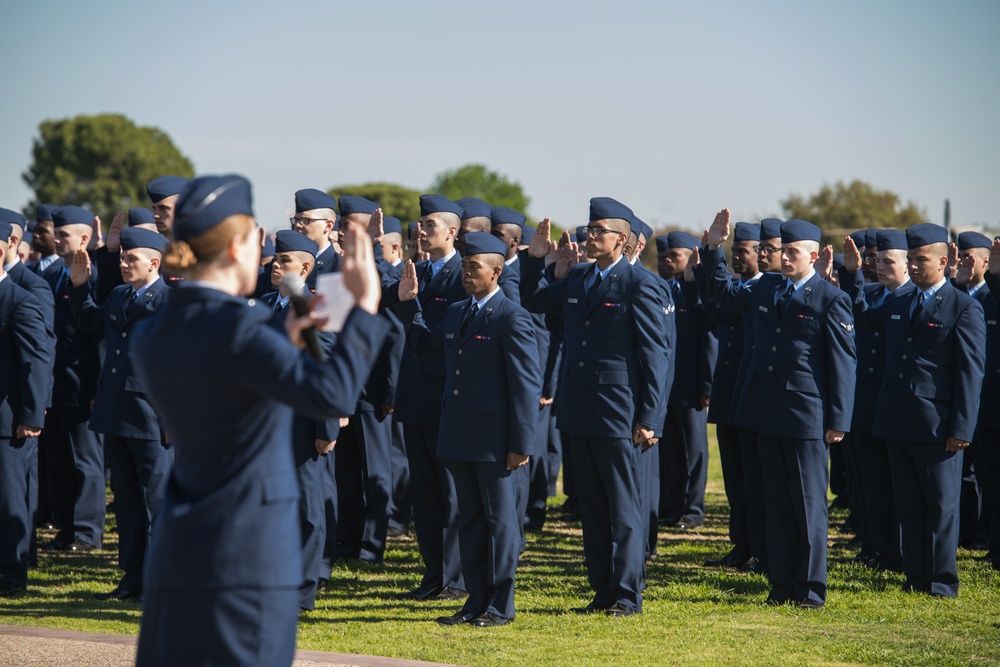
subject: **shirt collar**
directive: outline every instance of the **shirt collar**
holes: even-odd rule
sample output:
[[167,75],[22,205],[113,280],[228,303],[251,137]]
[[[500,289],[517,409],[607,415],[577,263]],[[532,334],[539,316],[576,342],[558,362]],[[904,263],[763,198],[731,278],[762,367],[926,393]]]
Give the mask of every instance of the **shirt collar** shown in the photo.
[[471,298],[471,302],[470,306],[479,304],[478,305],[481,310],[485,304],[496,294],[500,291],[499,285],[488,294],[480,300],[477,301],[473,295]]
[[971,285],[967,287],[969,296],[974,296],[985,284],[985,280],[973,286]]
[[456,252],[453,248],[450,253],[444,257],[431,263],[432,271],[435,276],[456,254]]
[[596,263],[594,264],[596,273],[595,272],[595,277],[598,273],[601,276],[602,282],[610,272],[624,257],[624,255],[620,255],[617,260],[616,260],[605,269],[602,271]]
[[763,274],[759,272],[746,281],[741,277],[739,278],[737,286],[742,287],[755,282],[760,279]]
[[925,296],[925,301],[930,300],[941,287],[944,286],[947,281],[944,277],[940,282],[932,286],[925,290],[917,289],[917,291],[923,293]]
[[795,292],[799,289],[815,275],[815,270],[811,269],[809,273],[805,276],[799,280],[793,283],[790,279],[786,278],[786,291],[789,286],[794,287]]
[[137,289],[134,290],[137,296],[137,298],[142,296],[149,288],[151,286],[155,283],[161,278],[158,274],[155,279]]

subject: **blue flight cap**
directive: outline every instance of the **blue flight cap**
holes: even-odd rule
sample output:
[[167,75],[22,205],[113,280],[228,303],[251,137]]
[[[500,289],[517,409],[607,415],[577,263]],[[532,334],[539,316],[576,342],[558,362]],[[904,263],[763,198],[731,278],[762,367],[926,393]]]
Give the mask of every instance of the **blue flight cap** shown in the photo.
[[151,201],[155,204],[171,196],[178,195],[191,180],[183,177],[173,176],[164,176],[155,179],[149,182],[146,187],[147,193]]
[[586,243],[588,235],[587,225],[581,225],[576,228],[575,234],[576,242],[579,243]]
[[270,236],[266,236],[261,250],[261,257],[273,257],[275,254],[275,248],[273,240]]
[[652,229],[642,220],[634,214],[629,221],[631,232],[635,234],[637,237],[641,235],[645,236],[647,243],[652,235]]
[[133,227],[142,224],[155,224],[153,213],[150,209],[144,208],[130,208],[128,214],[128,226]]
[[287,229],[285,230],[279,230],[275,235],[275,253],[292,252],[307,252],[315,258],[318,254],[319,250],[318,244],[302,233],[293,230]]
[[420,206],[420,211],[421,217],[432,214],[446,212],[455,214],[461,218],[465,217],[465,213],[463,207],[444,196],[439,194],[423,194],[419,196]]
[[25,229],[22,238],[22,242],[26,243],[30,246],[33,241],[33,235],[31,231]]
[[664,234],[659,235],[655,240],[657,251],[658,253],[667,252],[670,248],[669,242],[668,235]]
[[407,238],[412,237],[416,231],[416,228],[419,223],[417,222],[410,222],[407,226]]
[[177,240],[185,240],[196,237],[213,228],[231,215],[245,215],[253,217],[251,184],[242,176],[231,174],[202,176],[191,180],[181,193],[176,206],[173,234]]
[[949,243],[948,230],[941,226],[931,223],[920,223],[907,228],[905,232],[907,240],[908,249],[913,249],[936,243]]
[[845,266],[844,257],[844,253],[838,253],[833,256],[832,260],[833,264],[833,269],[837,270]]
[[510,208],[496,206],[490,208],[490,212],[489,216],[492,220],[492,224],[512,224],[517,226],[523,228],[526,221],[526,216]]
[[760,240],[767,240],[781,237],[781,228],[783,221],[776,218],[766,218],[761,220]]
[[535,229],[529,225],[525,224],[522,229],[521,244],[529,244],[534,236]]
[[398,218],[391,216],[383,216],[383,233],[395,233],[402,234],[402,227],[401,222]]
[[[345,216],[353,213],[372,214],[379,208],[377,204],[363,197],[351,195],[346,195],[338,198],[340,216]],[[312,208],[324,208],[324,206]]]
[[693,249],[699,247],[701,241],[696,237],[689,233],[681,231],[672,231],[667,234],[667,249],[673,249],[682,248]]
[[978,232],[968,231],[959,234],[957,243],[959,251],[968,250],[974,248],[982,248],[989,249],[993,246],[991,240],[986,236]]
[[336,210],[337,204],[337,200],[327,193],[317,189],[311,188],[298,190],[295,194],[295,209],[296,213],[300,213],[313,210],[326,208]]
[[169,239],[156,232],[150,230],[139,228],[126,228],[121,230],[120,237],[121,248],[124,250],[131,250],[137,248],[147,248],[155,250],[162,254],[165,253],[170,243]]
[[492,212],[493,208],[487,203],[475,197],[463,197],[454,201],[463,209],[462,220],[477,217],[484,217],[492,220]]
[[631,221],[634,215],[633,211],[627,206],[610,197],[595,197],[590,200],[590,221],[615,218]]
[[66,225],[75,224],[91,225],[94,217],[93,213],[81,207],[75,206],[63,206],[53,210],[53,220],[54,228],[58,228]]
[[864,243],[867,248],[875,247],[877,243],[877,232],[881,230],[875,228],[870,228],[865,230]]
[[47,204],[38,204],[36,208],[36,222],[46,221],[54,221],[54,213],[58,206]]
[[867,235],[865,230],[859,230],[851,233],[849,236],[852,240],[857,248],[861,248],[866,246]]
[[464,235],[465,253],[465,257],[469,257],[481,254],[498,254],[506,258],[508,249],[506,244],[498,238],[487,232],[470,232]]
[[822,232],[819,227],[810,222],[799,219],[792,219],[781,224],[781,239],[783,244],[801,241],[813,241],[819,243],[822,238]]
[[17,225],[24,231],[27,227],[27,222],[25,216],[16,211],[4,208],[0,208],[0,221],[2,221],[12,225]]
[[750,241],[759,242],[761,239],[761,225],[745,222],[737,222],[735,225],[733,239],[734,242]]
[[0,219],[0,242],[6,244],[8,241],[12,233],[12,225],[8,222],[6,220]]
[[885,230],[879,230],[876,235],[876,251],[897,250],[908,250],[906,235],[902,230],[894,229],[887,229]]

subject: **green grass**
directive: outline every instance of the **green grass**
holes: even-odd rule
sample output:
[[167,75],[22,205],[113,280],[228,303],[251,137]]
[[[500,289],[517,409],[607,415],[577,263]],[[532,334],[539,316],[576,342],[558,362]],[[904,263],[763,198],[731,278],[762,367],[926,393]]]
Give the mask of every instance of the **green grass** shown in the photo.
[[[385,565],[341,564],[334,569],[330,589],[320,595],[316,611],[300,618],[298,648],[408,658],[470,665],[604,665],[625,660],[634,665],[1000,665],[1000,573],[973,559],[974,552],[960,551],[961,597],[949,600],[901,592],[901,575],[872,572],[849,562],[853,554],[841,546],[849,538],[832,529],[829,562],[830,588],[826,608],[818,612],[762,606],[768,584],[763,577],[702,568],[702,561],[727,549],[724,502],[717,453],[713,446],[706,527],[692,536],[661,531],[660,558],[649,566],[643,615],[626,619],[573,615],[569,609],[589,602],[579,525],[551,520],[543,532],[532,536],[518,572],[517,619],[509,626],[493,629],[437,626],[433,618],[456,611],[460,605],[442,602],[420,603],[396,600],[397,594],[418,584],[422,569],[414,540],[391,541]],[[93,593],[112,588],[116,581],[114,534],[109,530],[105,551],[80,556],[42,553],[39,568],[32,571],[27,595],[0,604],[0,623],[52,627],[107,633],[136,634],[140,607],[130,603],[99,603],[89,599]],[[835,526],[844,518],[841,512],[830,517]]]

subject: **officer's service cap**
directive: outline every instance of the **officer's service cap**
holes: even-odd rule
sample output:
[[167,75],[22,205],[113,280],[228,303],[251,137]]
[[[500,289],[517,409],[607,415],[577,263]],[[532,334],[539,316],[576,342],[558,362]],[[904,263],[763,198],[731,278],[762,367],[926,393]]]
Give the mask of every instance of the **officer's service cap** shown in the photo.
[[948,232],[944,227],[931,223],[921,223],[907,228],[905,232],[909,249],[917,248],[936,243],[948,243]]
[[428,215],[438,213],[452,213],[458,215],[460,219],[466,216],[462,206],[442,195],[438,194],[423,194],[419,196],[420,206],[420,212],[422,217]]
[[807,221],[799,219],[794,219],[784,222],[781,226],[781,239],[783,244],[801,241],[809,241],[820,242],[822,237],[822,233],[819,227]]
[[128,214],[128,226],[132,227],[143,224],[155,224],[155,221],[152,210],[145,208],[130,208]]
[[377,204],[363,197],[351,195],[345,195],[338,199],[340,215],[345,216],[353,213],[370,214],[374,214],[378,208]]
[[56,208],[53,212],[53,222],[54,228],[57,228],[72,224],[81,224],[90,226],[94,217],[93,213],[81,207],[69,205]]
[[470,232],[464,235],[465,253],[466,257],[482,254],[498,254],[504,257],[507,255],[507,245],[498,238],[487,232]]
[[294,252],[304,252],[308,253],[314,257],[318,254],[319,248],[318,244],[303,234],[293,230],[279,230],[275,235],[275,253]]
[[527,218],[522,214],[512,209],[505,207],[493,206],[490,210],[490,216],[493,224],[511,224],[523,228]]
[[595,197],[590,200],[590,208],[589,221],[595,221],[605,219],[611,219],[615,218],[630,221],[634,215],[633,211],[627,206],[610,197]]
[[908,250],[906,235],[902,230],[894,229],[887,229],[885,230],[879,230],[876,235],[876,251],[899,250]]
[[155,250],[161,253],[165,253],[170,243],[168,239],[160,234],[151,230],[140,228],[126,228],[121,231],[120,236],[121,248],[124,250],[130,250],[138,248],[147,248]]
[[958,248],[960,251],[975,248],[984,248],[989,249],[992,247],[992,243],[988,237],[978,232],[969,231],[960,233],[958,237]]
[[402,234],[402,226],[399,218],[391,216],[383,216],[383,233],[395,233]]
[[750,241],[759,242],[761,238],[761,229],[760,225],[746,222],[736,222],[734,229],[733,242]]
[[296,213],[302,213],[308,211],[319,209],[336,209],[337,200],[327,193],[317,189],[311,188],[298,190],[295,194],[295,207]]
[[251,183],[245,178],[234,174],[202,176],[192,179],[180,194],[176,207],[173,234],[176,239],[184,241],[196,237],[213,228],[232,215],[242,215],[253,216]]
[[190,179],[176,176],[164,176],[155,179],[149,182],[146,187],[147,193],[151,201],[155,204],[171,196],[180,194],[188,183]]
[[478,217],[484,217],[488,219],[492,219],[492,207],[486,202],[474,197],[463,197],[454,201],[462,208],[464,213],[461,216],[463,220]]

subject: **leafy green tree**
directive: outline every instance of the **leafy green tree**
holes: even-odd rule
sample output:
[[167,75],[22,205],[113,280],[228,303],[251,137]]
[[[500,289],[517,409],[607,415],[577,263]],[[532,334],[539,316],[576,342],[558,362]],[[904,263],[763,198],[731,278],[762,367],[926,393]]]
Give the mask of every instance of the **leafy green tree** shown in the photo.
[[145,189],[146,182],[160,176],[171,175],[190,177],[195,173],[190,160],[179,151],[167,134],[158,128],[139,126],[121,114],[101,114],[92,116],[82,115],[67,119],[43,121],[39,126],[39,135],[33,142],[31,164],[21,177],[34,193],[34,198],[24,212],[32,214],[38,202],[82,206],[109,220],[115,212],[126,208],[150,205]]
[[374,182],[355,185],[340,185],[327,189],[330,195],[337,198],[346,195],[361,196],[374,202],[382,208],[384,214],[399,218],[403,224],[418,220],[420,216],[419,191],[396,184],[384,182]]
[[484,164],[469,164],[458,168],[440,173],[436,176],[430,186],[429,191],[441,194],[454,200],[463,197],[476,197],[496,206],[504,206],[526,214],[530,199],[524,192],[520,184],[497,172],[489,170]]
[[912,202],[903,205],[898,195],[888,190],[880,190],[861,180],[854,180],[849,183],[839,181],[833,185],[825,184],[816,193],[806,197],[795,194],[780,202],[787,219],[798,218],[807,220],[819,226],[826,235],[835,237],[858,229],[875,228],[904,228],[927,220],[927,215]]

